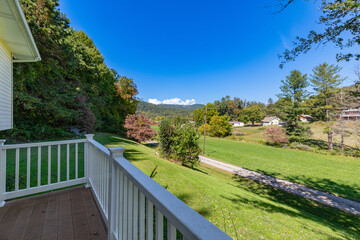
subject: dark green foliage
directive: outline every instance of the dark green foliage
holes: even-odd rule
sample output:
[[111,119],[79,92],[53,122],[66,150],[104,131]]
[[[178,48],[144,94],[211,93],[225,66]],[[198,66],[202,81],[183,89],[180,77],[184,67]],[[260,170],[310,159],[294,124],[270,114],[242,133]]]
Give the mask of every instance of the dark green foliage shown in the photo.
[[292,102],[288,105],[283,105],[282,111],[284,112],[284,119],[286,122],[286,131],[289,136],[289,141],[302,141],[306,140],[309,133],[309,127],[304,125],[299,119],[299,115],[303,114],[305,110],[303,102],[306,98],[308,94],[306,90],[309,84],[307,79],[307,75],[302,75],[300,71],[296,70],[291,71],[290,75],[286,77],[286,80],[282,80],[282,84],[284,84],[279,87],[282,93],[277,96],[287,102]]
[[[103,57],[89,37],[82,31],[76,31],[69,27],[69,20],[60,12],[58,0],[41,1],[29,0],[20,0],[22,6],[42,59],[42,61],[35,63],[14,63],[14,129],[2,133],[2,137],[12,140],[25,141],[30,140],[69,137],[71,128],[81,132],[92,132],[96,130],[104,130],[121,133],[126,115],[134,112],[135,108],[126,108],[129,101],[125,101],[124,97],[115,84],[119,82],[125,82],[116,73],[105,65]],[[129,97],[134,100],[137,92],[135,84],[129,86],[135,87],[134,95]]]
[[176,127],[173,124],[170,120],[165,119],[161,121],[159,128],[159,136],[160,146],[161,152],[163,156],[178,161],[187,166],[192,167],[198,162],[198,156],[201,150],[198,142],[199,136],[193,126],[189,124],[183,124]]
[[174,132],[173,145],[173,158],[178,161],[179,161],[184,165],[190,167],[194,167],[198,163],[199,159],[199,155],[201,150],[198,142],[199,136],[193,126],[189,124],[184,125],[176,128]]
[[264,118],[264,114],[258,105],[251,105],[253,106],[246,107],[242,112],[242,114],[240,114],[239,120],[243,120],[245,122],[243,123],[251,122],[253,126],[255,122],[259,122]]
[[184,124],[188,123],[189,120],[186,118],[179,116],[174,117],[172,120],[171,120],[176,127],[179,126],[183,125]]
[[172,124],[170,120],[166,119],[161,121],[159,128],[158,137],[159,135],[159,144],[161,151],[162,154],[166,157],[170,157],[170,156],[172,153],[173,136],[175,127]]

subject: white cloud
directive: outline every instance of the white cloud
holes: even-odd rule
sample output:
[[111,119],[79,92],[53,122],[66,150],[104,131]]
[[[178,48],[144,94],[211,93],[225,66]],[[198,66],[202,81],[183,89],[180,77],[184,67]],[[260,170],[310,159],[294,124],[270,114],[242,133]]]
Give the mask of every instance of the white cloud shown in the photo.
[[157,99],[149,99],[148,102],[154,104],[158,105],[161,104],[165,104],[182,105],[192,105],[196,103],[196,100],[194,99],[188,99],[184,101],[179,98],[173,98],[171,99],[166,99],[162,101],[160,101]]

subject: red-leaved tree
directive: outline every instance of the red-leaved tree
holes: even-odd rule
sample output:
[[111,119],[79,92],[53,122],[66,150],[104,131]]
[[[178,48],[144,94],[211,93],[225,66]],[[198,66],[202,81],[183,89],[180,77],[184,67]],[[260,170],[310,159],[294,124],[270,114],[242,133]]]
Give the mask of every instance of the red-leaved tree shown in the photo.
[[127,137],[134,139],[139,142],[148,141],[153,139],[157,134],[155,130],[150,127],[151,123],[148,118],[141,113],[138,116],[135,114],[128,115],[125,120],[125,124],[124,126],[127,130]]
[[279,127],[270,127],[266,129],[265,136],[268,142],[273,144],[288,143],[287,135],[286,134],[285,130],[284,130]]

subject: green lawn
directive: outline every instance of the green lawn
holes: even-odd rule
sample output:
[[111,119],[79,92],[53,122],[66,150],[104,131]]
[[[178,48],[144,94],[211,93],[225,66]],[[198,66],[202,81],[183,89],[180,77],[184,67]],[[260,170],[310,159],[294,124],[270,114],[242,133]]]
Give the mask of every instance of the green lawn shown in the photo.
[[239,132],[244,134],[243,138],[245,141],[256,142],[260,141],[264,141],[266,140],[264,134],[266,130],[266,127],[260,126],[251,126],[250,125],[243,127],[239,127],[233,128],[234,133],[235,132]]
[[284,179],[303,184],[307,186],[322,190],[355,200],[360,201],[360,158],[355,158],[327,155],[296,150],[284,149],[272,147],[260,144],[241,142],[231,140],[207,137],[206,146],[206,155],[212,158],[246,168]]
[[186,168],[162,159],[155,154],[158,149],[138,144],[111,134],[95,134],[95,139],[101,143],[110,146],[122,146],[126,148],[125,157],[148,175],[158,165],[157,174],[155,180],[186,203],[235,239],[346,239],[358,239],[360,231],[360,218],[326,207],[296,196],[264,186],[255,182],[233,176],[227,173],[203,166],[193,169]]

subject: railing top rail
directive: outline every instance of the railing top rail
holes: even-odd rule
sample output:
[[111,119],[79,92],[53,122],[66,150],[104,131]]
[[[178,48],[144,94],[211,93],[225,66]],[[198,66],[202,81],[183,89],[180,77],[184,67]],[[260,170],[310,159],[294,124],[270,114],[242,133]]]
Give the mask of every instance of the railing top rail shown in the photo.
[[147,198],[163,213],[165,217],[169,219],[184,236],[188,239],[204,239],[213,240],[232,239],[226,234],[202,216],[156,182],[123,157],[115,157],[114,162]]
[[14,144],[4,145],[0,147],[3,149],[10,149],[23,148],[34,147],[47,146],[60,145],[65,144],[80,143],[87,142],[87,139],[75,139],[77,140],[73,140],[55,141],[48,142],[30,143],[18,144]]
[[[233,239],[202,216],[156,182],[131,163],[120,154],[116,153],[115,150],[122,152],[126,149],[122,148],[109,148],[112,150],[112,156],[114,156],[114,160],[115,166],[119,167],[121,170],[133,183],[163,214],[166,218],[170,220],[183,235],[188,239],[203,239],[212,240]],[[89,142],[100,151],[107,155],[111,160],[111,154],[108,148],[107,148],[93,139],[89,139]]]

